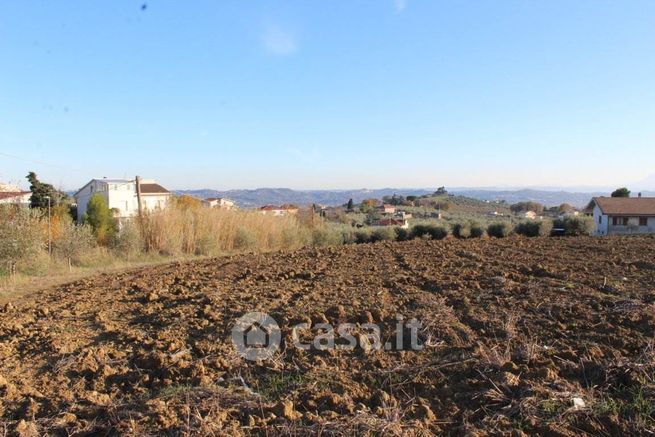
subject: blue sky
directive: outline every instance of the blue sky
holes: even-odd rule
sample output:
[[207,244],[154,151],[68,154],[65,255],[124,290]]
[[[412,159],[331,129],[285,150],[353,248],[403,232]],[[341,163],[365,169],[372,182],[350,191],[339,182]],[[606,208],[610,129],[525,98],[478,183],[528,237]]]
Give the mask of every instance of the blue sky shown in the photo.
[[0,181],[23,181],[28,170],[35,170],[44,180],[72,190],[94,177],[154,177],[170,188],[247,188],[264,187],[321,188],[472,186],[518,186],[623,185],[655,174],[655,5],[653,1],[552,0],[454,1],[412,0],[345,1],[83,0],[3,0],[0,10]]

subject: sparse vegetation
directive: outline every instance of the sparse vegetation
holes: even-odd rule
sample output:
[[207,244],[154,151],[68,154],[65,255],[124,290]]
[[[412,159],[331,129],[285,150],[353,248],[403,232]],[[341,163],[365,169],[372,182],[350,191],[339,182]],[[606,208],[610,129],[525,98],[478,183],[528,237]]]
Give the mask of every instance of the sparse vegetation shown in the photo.
[[549,236],[553,227],[553,222],[550,220],[527,220],[519,223],[515,228],[516,234],[521,235],[528,237],[538,237]]
[[411,233],[413,238],[430,238],[435,240],[439,240],[447,237],[449,233],[447,228],[444,226],[436,224],[417,224],[412,228]]
[[564,235],[569,236],[591,235],[594,231],[595,225],[592,217],[582,216],[571,216],[561,219],[556,219],[553,223],[553,228],[564,229]]
[[509,222],[496,222],[489,225],[487,229],[487,234],[492,237],[500,238],[504,238],[510,235],[512,231],[512,228]]

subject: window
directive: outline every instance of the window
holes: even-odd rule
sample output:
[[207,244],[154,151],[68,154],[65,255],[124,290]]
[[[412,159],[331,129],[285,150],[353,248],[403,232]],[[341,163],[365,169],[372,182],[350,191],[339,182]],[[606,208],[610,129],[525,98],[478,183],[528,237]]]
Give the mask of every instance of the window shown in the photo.
[[648,226],[648,218],[646,217],[640,217],[639,220],[639,226]]
[[628,224],[628,218],[626,217],[613,217],[612,220],[612,224],[615,226],[627,226]]
[[599,216],[598,219],[598,223],[601,224],[602,224],[602,216]]

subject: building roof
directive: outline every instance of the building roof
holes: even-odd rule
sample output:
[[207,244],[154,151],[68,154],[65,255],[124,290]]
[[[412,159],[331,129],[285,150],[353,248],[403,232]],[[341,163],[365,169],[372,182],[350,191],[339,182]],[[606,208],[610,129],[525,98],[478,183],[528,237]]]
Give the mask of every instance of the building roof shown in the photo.
[[617,197],[596,197],[592,199],[598,206],[604,215],[619,215],[642,216],[655,216],[655,197],[633,197],[629,198]]
[[0,192],[0,200],[8,199],[17,197],[21,197],[32,193],[29,191],[21,191],[17,192]]
[[156,183],[143,183],[141,184],[140,185],[140,190],[142,194],[170,194],[170,192],[166,189],[160,185]]
[[375,223],[379,226],[401,226],[405,224],[405,220],[393,219],[381,219]]

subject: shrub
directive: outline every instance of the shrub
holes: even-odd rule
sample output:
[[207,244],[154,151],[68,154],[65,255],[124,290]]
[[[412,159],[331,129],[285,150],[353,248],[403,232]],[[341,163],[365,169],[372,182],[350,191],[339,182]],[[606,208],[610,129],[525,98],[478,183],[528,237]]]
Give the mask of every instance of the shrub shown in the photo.
[[69,221],[61,227],[61,237],[53,242],[53,254],[67,262],[70,271],[74,262],[79,262],[82,256],[90,251],[94,244],[94,236],[90,226],[86,225],[77,226],[71,221]]
[[452,231],[453,235],[457,238],[469,238],[471,235],[471,228],[469,222],[466,222],[462,223],[457,223],[453,225]]
[[564,229],[564,235],[571,236],[592,235],[595,229],[595,224],[592,217],[582,216],[570,216],[562,219],[558,219],[554,221],[553,225],[555,228]]
[[361,228],[356,231],[355,231],[354,235],[355,243],[359,244],[371,242],[371,230],[368,228]]
[[515,231],[517,234],[522,235],[529,237],[548,236],[550,234],[554,223],[550,220],[529,220],[521,222],[516,226]]
[[511,233],[512,229],[510,224],[506,222],[497,222],[489,225],[487,229],[487,234],[492,237],[501,238],[505,238]]
[[396,233],[393,227],[378,227],[372,231],[371,236],[371,242],[386,241],[393,241],[396,237]]
[[473,220],[469,220],[462,223],[458,223],[453,226],[452,232],[455,237],[460,238],[478,238],[483,236],[485,231],[483,227],[477,222]]
[[416,224],[412,229],[412,238],[430,238],[435,240],[439,240],[445,238],[448,234],[448,229],[443,226],[435,224]]
[[317,228],[312,231],[312,244],[315,246],[322,246],[341,245],[343,242],[343,238],[342,234],[340,230],[334,227],[327,227]]
[[484,227],[480,223],[473,221],[470,222],[471,234],[471,238],[478,238],[482,237],[485,233],[485,231]]
[[411,232],[409,229],[398,227],[396,227],[395,230],[396,237],[396,241],[406,241],[410,239],[411,239]]
[[237,230],[234,239],[234,248],[241,250],[253,249],[257,245],[257,241],[253,233],[249,230],[242,227]]
[[117,232],[117,224],[115,219],[104,198],[100,194],[96,193],[90,199],[87,206],[87,211],[84,216],[84,223],[89,224],[90,225],[97,240],[98,244],[106,245],[112,242]]
[[123,256],[128,260],[142,252],[143,248],[143,242],[141,234],[136,223],[127,220],[123,225],[114,239],[112,246],[119,256]]
[[15,274],[16,268],[16,264],[20,261],[35,257],[39,252],[43,246],[42,231],[39,221],[38,211],[20,207],[17,208],[12,205],[4,206],[0,204],[0,258],[1,268],[6,267],[9,274],[11,275]]

